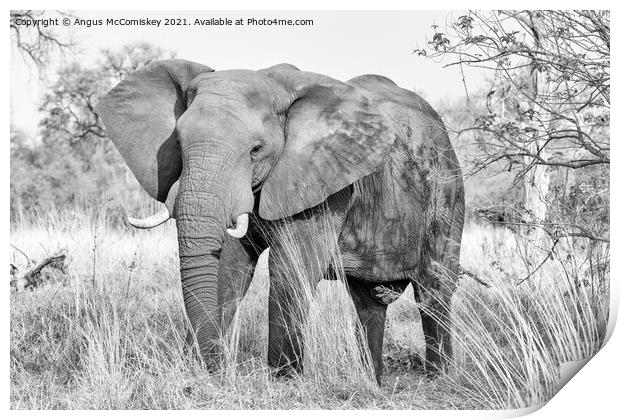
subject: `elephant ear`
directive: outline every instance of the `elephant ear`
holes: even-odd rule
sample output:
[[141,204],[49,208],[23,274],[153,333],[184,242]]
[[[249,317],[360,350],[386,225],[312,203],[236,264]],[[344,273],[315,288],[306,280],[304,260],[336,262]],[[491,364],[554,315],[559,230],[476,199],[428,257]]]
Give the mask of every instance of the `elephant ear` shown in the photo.
[[293,92],[294,100],[286,112],[285,145],[282,153],[270,172],[261,190],[259,214],[263,219],[274,220],[288,217],[320,204],[328,197],[379,169],[387,155],[394,141],[393,131],[375,106],[354,87],[321,75],[287,69],[277,69],[268,74]]
[[175,133],[176,121],[187,109],[187,87],[198,74],[214,71],[207,66],[184,60],[163,60],[154,62],[126,78],[104,96],[99,102],[95,111],[102,120],[112,141],[141,185],[151,197],[164,202],[173,183],[179,178],[182,168],[181,150]]

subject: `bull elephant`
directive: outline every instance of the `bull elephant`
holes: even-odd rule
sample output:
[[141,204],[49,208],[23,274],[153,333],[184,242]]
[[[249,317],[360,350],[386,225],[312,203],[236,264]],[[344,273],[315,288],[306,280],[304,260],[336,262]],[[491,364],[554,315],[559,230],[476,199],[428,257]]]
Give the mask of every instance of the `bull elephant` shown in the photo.
[[228,302],[247,290],[259,254],[270,245],[269,266],[270,274],[268,363],[282,373],[302,370],[303,344],[297,324],[293,321],[295,282],[278,275],[290,262],[278,232],[294,227],[304,245],[301,257],[316,284],[328,270],[334,250],[314,245],[316,236],[329,235],[327,225],[338,234],[333,246],[338,248],[348,287],[366,337],[378,381],[382,371],[382,346],[387,305],[411,283],[421,307],[421,321],[426,343],[426,369],[436,371],[450,355],[449,308],[459,256],[464,213],[464,192],[460,167],[441,119],[426,101],[382,76],[365,75],[343,82],[285,64],[256,71],[238,70],[215,71],[204,65],[177,59],[154,62],[124,79],[100,100],[97,110],[114,144],[145,191],[167,207],[161,213],[131,223],[139,227],[153,227],[174,216],[177,222],[181,280],[185,308],[202,358],[216,361],[218,336],[226,315],[221,312]]

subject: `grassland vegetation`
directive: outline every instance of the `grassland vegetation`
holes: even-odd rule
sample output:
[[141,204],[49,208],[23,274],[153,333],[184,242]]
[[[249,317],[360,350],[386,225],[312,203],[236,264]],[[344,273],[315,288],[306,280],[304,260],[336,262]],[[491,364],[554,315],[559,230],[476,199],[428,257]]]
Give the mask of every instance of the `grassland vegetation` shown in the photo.
[[[573,275],[584,276],[583,269],[566,258],[558,258],[519,286],[509,276],[525,269],[518,257],[519,239],[511,230],[470,222],[465,229],[462,266],[473,267],[492,284],[488,288],[463,275],[452,303],[455,353],[448,370],[434,379],[425,378],[420,369],[424,346],[417,307],[410,288],[389,308],[384,351],[386,374],[382,388],[378,386],[357,342],[355,311],[343,281],[321,281],[315,293],[307,287],[299,290],[311,305],[304,330],[306,344],[304,373],[290,380],[274,379],[266,363],[268,273],[263,254],[250,288],[222,342],[224,361],[218,372],[210,373],[184,346],[187,321],[184,316],[178,270],[178,254],[174,223],[149,231],[134,231],[115,223],[114,206],[87,213],[38,212],[35,217],[23,216],[13,223],[11,242],[34,261],[61,249],[68,257],[65,273],[49,268],[50,278],[38,288],[11,294],[11,407],[16,408],[435,408],[495,408],[528,406],[548,399],[557,385],[560,363],[592,356],[602,343],[609,303],[604,292],[584,282],[575,283]],[[12,260],[18,267],[27,264],[23,254],[13,249]],[[303,283],[303,266],[291,267],[291,271]]]

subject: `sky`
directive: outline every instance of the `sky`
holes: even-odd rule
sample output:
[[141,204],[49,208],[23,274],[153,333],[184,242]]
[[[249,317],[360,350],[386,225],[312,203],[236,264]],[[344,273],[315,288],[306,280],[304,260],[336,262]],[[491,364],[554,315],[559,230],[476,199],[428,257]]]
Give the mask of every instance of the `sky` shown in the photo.
[[[260,18],[314,19],[313,26],[139,26],[75,25],[73,21],[68,27],[59,26],[57,31],[66,36],[71,36],[78,45],[78,52],[64,60],[91,64],[95,63],[101,48],[117,49],[128,43],[146,41],[164,49],[176,52],[177,57],[205,64],[217,70],[240,68],[258,69],[284,62],[290,63],[303,70],[318,72],[343,81],[362,74],[374,73],[388,77],[402,87],[419,92],[435,107],[441,100],[453,100],[465,95],[461,74],[458,69],[414,54],[414,48],[426,46],[426,39],[432,35],[431,25],[436,24],[442,27],[451,16],[459,16],[458,12],[407,11],[387,12],[333,12],[265,12],[188,11],[136,12],[102,12],[73,12],[81,19],[146,19],[185,18],[192,25],[196,19],[223,18],[237,19]],[[16,52],[11,53],[11,119],[13,124],[31,135],[36,135],[38,123],[41,117],[38,111],[45,85]],[[469,90],[481,84],[483,76],[478,73],[465,73]],[[44,71],[51,81],[62,62],[58,61]]]

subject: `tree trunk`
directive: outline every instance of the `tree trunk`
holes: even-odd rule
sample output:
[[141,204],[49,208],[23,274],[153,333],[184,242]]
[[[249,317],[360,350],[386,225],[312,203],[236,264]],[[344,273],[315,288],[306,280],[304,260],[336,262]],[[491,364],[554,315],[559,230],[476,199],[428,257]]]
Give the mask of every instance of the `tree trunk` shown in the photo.
[[[547,213],[547,200],[550,184],[550,175],[547,167],[543,165],[536,165],[536,157],[526,157],[525,162],[526,167],[532,164],[532,167],[524,178],[524,206],[528,213],[528,220],[534,224],[544,223]],[[534,118],[538,118],[543,129],[532,133],[533,139],[528,146],[528,150],[533,156],[538,156],[547,161],[548,154],[544,146],[546,140],[544,126],[551,123],[551,116],[539,103],[549,94],[546,73],[539,71],[533,58],[530,67],[530,83],[531,95],[529,107],[534,111]],[[540,38],[537,28],[535,12],[528,12],[528,19],[523,20],[530,29],[534,42],[534,50],[544,49],[544,40]],[[531,238],[538,246],[543,238],[541,229],[530,229]]]

